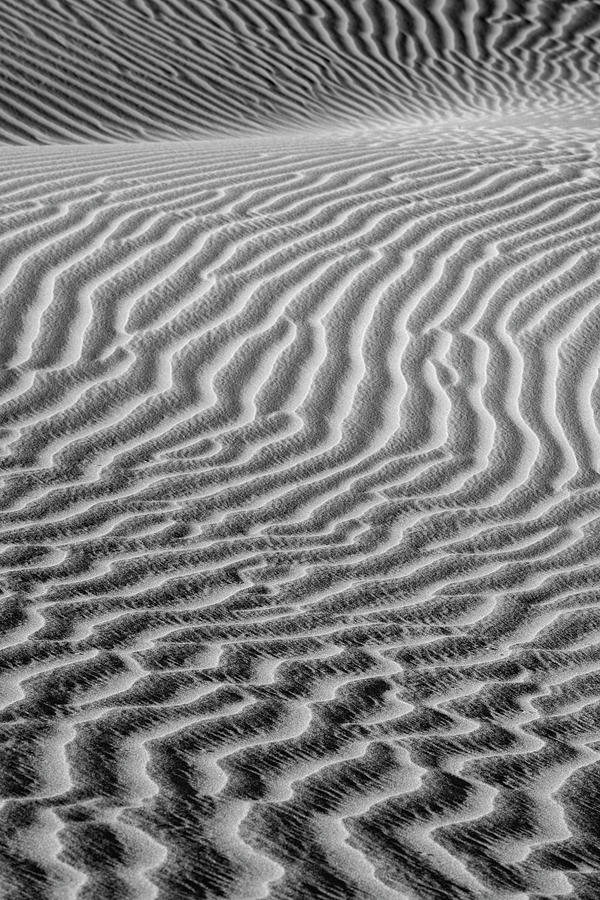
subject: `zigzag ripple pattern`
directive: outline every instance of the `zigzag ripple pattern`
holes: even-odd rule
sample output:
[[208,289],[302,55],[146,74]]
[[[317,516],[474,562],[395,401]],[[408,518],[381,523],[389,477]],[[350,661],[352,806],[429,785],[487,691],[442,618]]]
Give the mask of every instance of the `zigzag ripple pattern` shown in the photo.
[[192,144],[76,153],[67,173],[57,151],[3,151],[2,438],[3,645],[1,651],[4,872],[9,897],[96,897],[376,898],[401,897],[511,897],[598,896],[600,857],[594,787],[598,785],[600,686],[599,542],[600,172],[595,143],[513,134],[431,134],[420,137],[273,148],[271,141],[222,150],[222,163]]
[[600,890],[600,148],[592,117],[597,107],[598,2],[245,0],[5,0],[1,5],[0,312],[0,896],[9,900],[413,900],[598,900]]

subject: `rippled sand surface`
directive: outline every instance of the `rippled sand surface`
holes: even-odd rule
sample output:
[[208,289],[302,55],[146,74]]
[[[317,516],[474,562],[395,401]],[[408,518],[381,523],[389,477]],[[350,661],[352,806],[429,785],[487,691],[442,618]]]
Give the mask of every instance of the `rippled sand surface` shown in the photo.
[[3,0],[0,20],[0,897],[15,900],[537,900],[600,898],[600,3],[554,0]]

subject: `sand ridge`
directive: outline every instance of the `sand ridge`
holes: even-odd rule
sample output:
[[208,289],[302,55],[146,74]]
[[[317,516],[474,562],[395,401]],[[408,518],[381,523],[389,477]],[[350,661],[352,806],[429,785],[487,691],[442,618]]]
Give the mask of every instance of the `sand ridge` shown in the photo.
[[596,115],[599,80],[596,60],[600,26],[600,6],[593,0],[323,0],[55,0],[4,0],[0,8],[0,141],[27,143],[154,140],[259,133],[271,136],[289,128],[344,127],[355,129],[363,123],[394,122],[411,125],[490,115],[539,114],[543,124],[575,114],[582,121]]
[[599,4],[578,2],[247,0],[27,1],[2,4],[0,198],[0,895],[63,900],[222,898],[229,900],[471,900],[596,898],[600,891],[597,797],[600,781],[600,559],[600,309],[600,177],[595,49]]

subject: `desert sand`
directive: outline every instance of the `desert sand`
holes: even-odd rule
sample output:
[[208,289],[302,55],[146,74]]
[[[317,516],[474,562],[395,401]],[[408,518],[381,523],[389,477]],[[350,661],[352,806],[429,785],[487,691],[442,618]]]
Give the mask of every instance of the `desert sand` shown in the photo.
[[15,900],[538,900],[600,898],[600,3],[582,0],[3,0],[0,14],[0,897]]

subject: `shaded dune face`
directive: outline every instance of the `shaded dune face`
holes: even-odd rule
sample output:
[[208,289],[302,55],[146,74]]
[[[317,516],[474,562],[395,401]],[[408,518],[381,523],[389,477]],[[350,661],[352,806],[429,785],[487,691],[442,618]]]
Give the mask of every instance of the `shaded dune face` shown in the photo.
[[600,31],[600,5],[594,0],[266,0],[42,0],[2,0],[0,14],[0,140],[12,142],[56,142],[160,139],[215,134],[273,133],[287,128],[344,125],[353,129],[366,124],[395,122],[402,124],[535,111],[544,118],[595,112],[600,81],[597,60]]
[[60,900],[260,900],[539,900],[600,897],[600,604],[600,306],[600,167],[595,129],[597,3],[249,1],[13,2],[1,3],[0,334],[0,896]]

